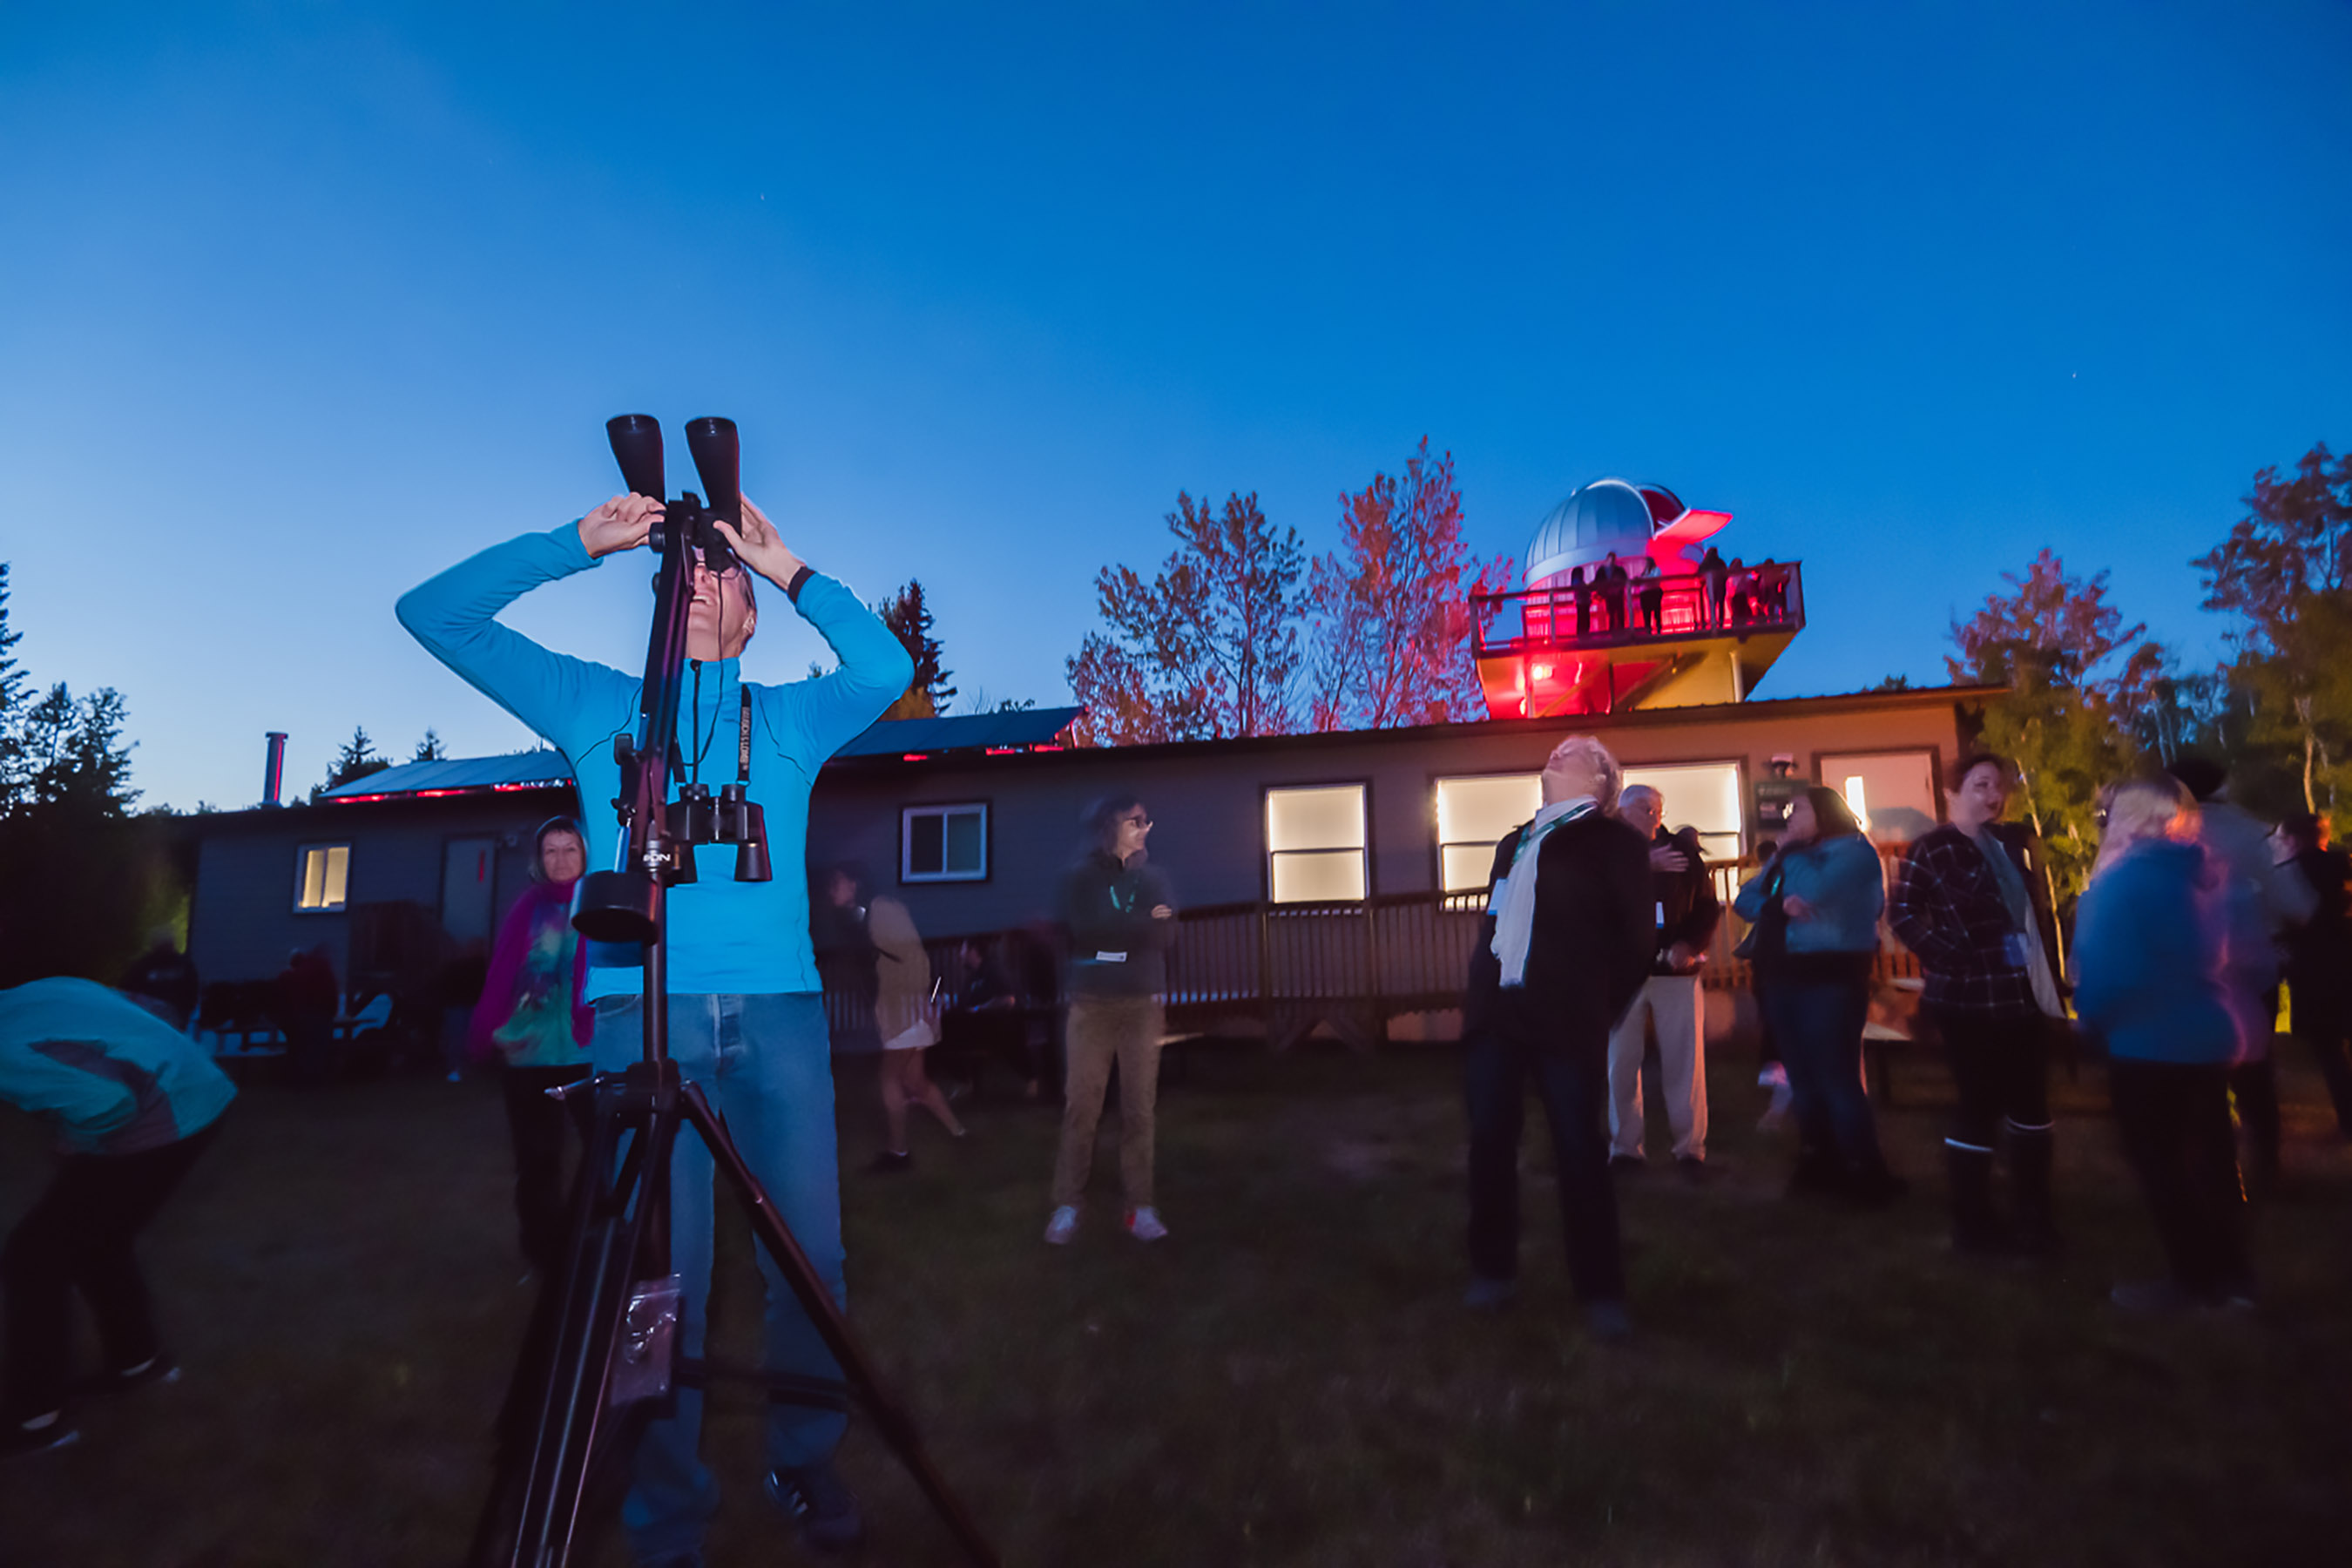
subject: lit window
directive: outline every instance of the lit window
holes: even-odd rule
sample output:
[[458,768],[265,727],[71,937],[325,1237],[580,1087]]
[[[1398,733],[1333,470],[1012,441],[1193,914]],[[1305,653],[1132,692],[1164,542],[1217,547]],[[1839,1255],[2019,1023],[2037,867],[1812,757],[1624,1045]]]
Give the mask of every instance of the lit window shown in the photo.
[[302,847],[298,852],[298,868],[296,910],[303,912],[326,912],[341,910],[345,907],[351,846],[341,845]]
[[1266,792],[1266,826],[1271,899],[1275,903],[1357,901],[1368,897],[1366,788],[1362,784],[1318,787],[1270,789]]
[[1541,805],[1540,774],[1530,773],[1439,779],[1434,789],[1443,891],[1451,893],[1480,890],[1486,888],[1496,842],[1518,826],[1533,817]]
[[1687,825],[1697,829],[1705,855],[1710,859],[1737,860],[1743,853],[1744,819],[1739,767],[1735,763],[1712,763],[1626,766],[1623,771],[1625,785],[1644,784],[1658,791],[1664,802],[1664,826],[1671,833]]
[[901,882],[971,881],[987,879],[987,807],[983,803],[908,807],[902,812]]
[[1880,842],[1906,843],[1935,827],[1938,817],[1933,754],[1925,751],[1822,756],[1818,764],[1822,781],[1841,794],[1860,818],[1871,838]]

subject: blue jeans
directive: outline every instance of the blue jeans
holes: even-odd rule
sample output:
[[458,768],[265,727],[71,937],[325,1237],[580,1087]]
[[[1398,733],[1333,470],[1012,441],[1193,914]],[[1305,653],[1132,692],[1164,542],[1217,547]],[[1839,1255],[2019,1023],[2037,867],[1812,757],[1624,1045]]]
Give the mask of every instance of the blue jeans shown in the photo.
[[1832,1156],[1850,1174],[1873,1174],[1885,1168],[1873,1112],[1862,1077],[1862,1040],[1869,1006],[1866,981],[1774,978],[1763,984],[1759,1002],[1786,1069],[1801,1141],[1808,1152]]
[[[830,1038],[820,999],[814,993],[782,994],[673,994],[668,998],[669,1053],[687,1079],[698,1084],[835,1301],[845,1305]],[[639,1447],[623,1516],[635,1557],[646,1563],[698,1550],[719,1501],[719,1484],[698,1456],[703,1394],[681,1387],[674,1415],[650,1424]],[[671,1166],[671,1262],[683,1282],[680,1354],[699,1357],[703,1349],[713,1245],[713,1160],[698,1134],[681,1127]],[[766,1289],[764,1365],[771,1370],[838,1381],[842,1372],[763,1247],[757,1258]],[[771,1402],[765,1458],[770,1467],[799,1467],[829,1458],[846,1428],[845,1414]],[[600,998],[592,1053],[599,1071],[620,1070],[642,1057],[642,1002],[635,996]]]

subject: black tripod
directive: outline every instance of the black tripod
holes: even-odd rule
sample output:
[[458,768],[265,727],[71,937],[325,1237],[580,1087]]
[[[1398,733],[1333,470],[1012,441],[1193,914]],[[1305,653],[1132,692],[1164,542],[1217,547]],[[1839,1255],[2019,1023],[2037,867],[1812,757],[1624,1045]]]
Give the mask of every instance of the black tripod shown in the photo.
[[[628,840],[625,868],[583,878],[573,921],[585,939],[642,943],[644,957],[644,1056],[637,1063],[563,1090],[580,1117],[585,1142],[568,1258],[543,1292],[507,1397],[495,1480],[478,1525],[469,1562],[519,1568],[557,1568],[568,1562],[583,1500],[601,1474],[634,1451],[635,1435],[677,1384],[741,1374],[766,1385],[771,1398],[844,1410],[853,1392],[973,1563],[995,1568],[995,1553],[925,1454],[916,1426],[887,1391],[836,1304],[697,1085],[684,1081],[667,1053],[666,910],[668,888],[695,879],[694,848],[704,842],[737,845],[736,880],[770,879],[762,811],[748,799],[749,706],[745,707],[738,779],[714,797],[699,782],[667,798],[695,552],[718,572],[730,559],[710,519],[739,520],[739,445],[731,421],[702,418],[688,425],[688,443],[712,503],[707,510],[692,493],[667,503],[653,541],[661,555],[636,742],[615,740],[623,792],[614,803]],[[758,1238],[844,1372],[844,1383],[721,1368],[673,1356],[679,1294],[669,1267],[669,1169],[681,1123],[709,1146],[717,1173],[748,1206]],[[658,499],[664,489],[659,426],[646,416],[625,416],[608,423],[613,446],[632,491]]]

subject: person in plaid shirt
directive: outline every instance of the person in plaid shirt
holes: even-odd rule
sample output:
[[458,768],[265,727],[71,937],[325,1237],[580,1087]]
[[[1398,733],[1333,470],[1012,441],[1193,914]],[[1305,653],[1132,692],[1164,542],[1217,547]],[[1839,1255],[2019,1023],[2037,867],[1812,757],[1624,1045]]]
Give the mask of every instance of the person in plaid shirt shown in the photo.
[[[1958,1101],[1946,1145],[1955,1248],[1978,1255],[2019,1250],[2045,1256],[2057,1246],[2051,1205],[2052,1128],[2047,1092],[2047,1057],[2053,1019],[2063,1017],[2053,917],[2039,842],[2026,828],[2001,823],[2017,774],[2013,763],[1999,755],[1978,752],[1960,758],[1947,775],[1947,823],[1916,840],[1902,863],[1888,909],[1889,926],[1917,958],[1926,979],[1922,1004],[1944,1041]],[[1993,1200],[1993,1155],[2005,1129],[2015,1225],[2003,1225]]]

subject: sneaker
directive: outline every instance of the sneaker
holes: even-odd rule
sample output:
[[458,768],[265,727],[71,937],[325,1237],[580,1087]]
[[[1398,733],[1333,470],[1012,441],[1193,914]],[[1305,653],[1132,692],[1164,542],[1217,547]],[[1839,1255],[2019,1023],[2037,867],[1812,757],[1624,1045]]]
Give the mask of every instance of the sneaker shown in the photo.
[[846,1552],[864,1541],[863,1519],[856,1500],[829,1460],[807,1466],[768,1470],[763,1487],[772,1503],[796,1521],[803,1541],[812,1549],[825,1552]]
[[1063,1205],[1054,1210],[1043,1237],[1047,1244],[1057,1246],[1066,1245],[1074,1238],[1078,1227],[1079,1211],[1076,1206]]
[[2195,1299],[2168,1278],[2151,1280],[2119,1284],[2111,1290],[2110,1299],[2114,1305],[2126,1312],[2145,1316],[2168,1315],[2184,1311],[2197,1304]]
[[1596,1341],[1621,1342],[1632,1337],[1633,1328],[1625,1305],[1621,1301],[1596,1301],[1586,1305],[1584,1311],[1587,1332]]
[[73,1391],[77,1394],[100,1395],[129,1390],[150,1384],[166,1384],[180,1382],[181,1369],[170,1356],[160,1353],[132,1367],[103,1371],[78,1383]]
[[898,1151],[885,1151],[877,1154],[867,1169],[876,1173],[903,1173],[911,1170],[912,1163],[911,1152]]
[[61,1410],[25,1423],[0,1428],[0,1462],[66,1447],[79,1440],[79,1433],[65,1417]]
[[1150,1205],[1142,1205],[1128,1210],[1125,1221],[1126,1230],[1138,1240],[1149,1242],[1165,1238],[1169,1234],[1168,1229],[1159,1217],[1155,1208]]
[[1475,1310],[1496,1311],[1510,1303],[1516,1292],[1516,1281],[1508,1279],[1493,1279],[1476,1275],[1464,1293],[1464,1305]]

